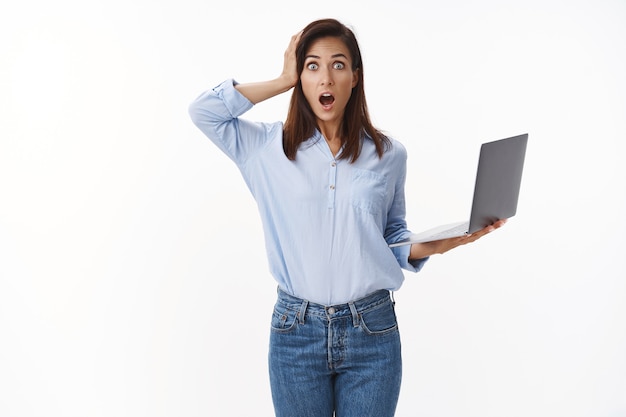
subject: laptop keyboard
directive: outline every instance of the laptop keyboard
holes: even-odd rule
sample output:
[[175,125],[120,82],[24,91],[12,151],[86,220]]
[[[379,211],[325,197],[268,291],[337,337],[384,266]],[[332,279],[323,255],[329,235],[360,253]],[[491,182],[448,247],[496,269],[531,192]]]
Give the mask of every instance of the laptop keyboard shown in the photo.
[[430,236],[434,240],[443,239],[449,237],[460,236],[467,232],[469,225],[468,223],[464,223]]

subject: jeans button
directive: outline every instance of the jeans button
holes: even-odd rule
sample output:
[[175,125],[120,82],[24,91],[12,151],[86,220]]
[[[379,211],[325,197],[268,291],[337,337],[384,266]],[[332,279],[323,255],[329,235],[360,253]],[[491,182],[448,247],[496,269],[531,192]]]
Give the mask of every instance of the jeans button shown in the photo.
[[332,315],[335,314],[336,311],[334,307],[330,307],[329,309],[328,307],[328,314]]

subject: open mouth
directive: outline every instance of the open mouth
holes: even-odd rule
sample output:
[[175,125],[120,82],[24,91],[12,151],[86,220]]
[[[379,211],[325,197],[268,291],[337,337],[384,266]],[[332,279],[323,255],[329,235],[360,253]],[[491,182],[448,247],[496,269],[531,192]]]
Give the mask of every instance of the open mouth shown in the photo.
[[326,107],[332,105],[335,100],[334,96],[332,94],[328,93],[324,93],[320,96],[319,100],[322,105],[322,106]]

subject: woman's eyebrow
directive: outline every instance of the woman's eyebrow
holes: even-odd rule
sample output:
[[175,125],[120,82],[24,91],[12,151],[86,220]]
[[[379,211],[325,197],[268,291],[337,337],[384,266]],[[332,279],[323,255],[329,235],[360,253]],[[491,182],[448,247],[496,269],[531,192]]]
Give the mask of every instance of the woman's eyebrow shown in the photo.
[[[331,58],[335,58],[342,57],[346,59],[347,59],[347,57],[346,55],[342,53],[338,53],[331,56]],[[321,59],[321,57],[316,55],[308,55],[304,57],[306,58],[305,59],[313,58],[311,59]]]

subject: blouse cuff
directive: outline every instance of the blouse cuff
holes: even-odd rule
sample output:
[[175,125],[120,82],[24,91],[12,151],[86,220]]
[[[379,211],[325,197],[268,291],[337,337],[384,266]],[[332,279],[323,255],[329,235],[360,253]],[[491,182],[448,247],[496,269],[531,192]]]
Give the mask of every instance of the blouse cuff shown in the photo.
[[411,245],[402,245],[392,249],[401,267],[406,270],[412,272],[419,272],[427,261],[428,261],[429,257],[424,258],[415,260],[409,260]]
[[253,107],[253,104],[234,87],[238,84],[234,79],[228,79],[212,89],[218,97],[220,97],[233,118],[237,118]]

